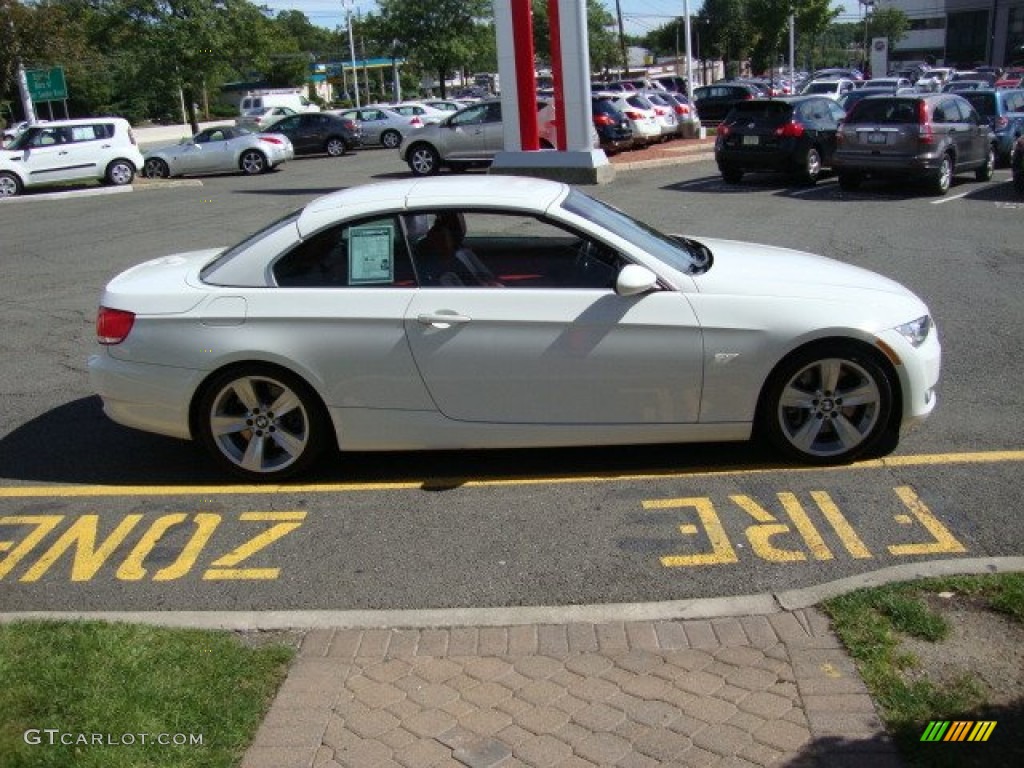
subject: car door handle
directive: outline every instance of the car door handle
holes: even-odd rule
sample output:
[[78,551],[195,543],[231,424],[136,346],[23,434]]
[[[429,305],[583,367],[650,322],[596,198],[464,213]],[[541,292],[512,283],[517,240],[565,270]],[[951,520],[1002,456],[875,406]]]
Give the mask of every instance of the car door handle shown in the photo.
[[440,311],[433,313],[425,313],[417,316],[417,321],[421,324],[444,329],[449,328],[453,325],[459,325],[471,322],[471,318],[466,316],[447,311]]

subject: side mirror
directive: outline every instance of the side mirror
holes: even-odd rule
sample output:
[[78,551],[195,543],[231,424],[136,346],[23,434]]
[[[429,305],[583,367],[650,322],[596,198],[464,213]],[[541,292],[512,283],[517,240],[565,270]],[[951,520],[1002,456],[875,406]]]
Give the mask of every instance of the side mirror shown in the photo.
[[625,297],[639,295],[650,291],[656,287],[658,278],[655,273],[645,267],[633,264],[629,264],[621,269],[616,279],[615,290],[618,295]]

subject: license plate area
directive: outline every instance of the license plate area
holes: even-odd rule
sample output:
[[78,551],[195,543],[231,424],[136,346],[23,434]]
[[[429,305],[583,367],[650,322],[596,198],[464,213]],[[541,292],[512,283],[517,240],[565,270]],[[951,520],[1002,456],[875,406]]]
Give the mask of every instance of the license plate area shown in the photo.
[[867,134],[867,143],[872,144],[887,144],[887,134],[879,132]]
[[755,135],[744,135],[742,138],[742,144],[745,146],[754,146],[759,145],[760,141],[760,137]]

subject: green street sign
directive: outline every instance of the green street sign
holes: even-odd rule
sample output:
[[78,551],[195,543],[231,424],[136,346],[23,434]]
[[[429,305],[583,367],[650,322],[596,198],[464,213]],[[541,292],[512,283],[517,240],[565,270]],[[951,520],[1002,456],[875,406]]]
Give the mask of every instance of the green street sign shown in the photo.
[[27,70],[26,73],[30,98],[35,102],[59,101],[67,98],[67,88],[63,69],[59,67],[49,69]]

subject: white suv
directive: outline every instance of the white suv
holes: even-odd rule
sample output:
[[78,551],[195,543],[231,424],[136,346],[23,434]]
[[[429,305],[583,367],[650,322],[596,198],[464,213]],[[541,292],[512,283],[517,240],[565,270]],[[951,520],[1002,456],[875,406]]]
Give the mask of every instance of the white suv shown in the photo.
[[58,182],[96,179],[114,185],[125,185],[131,183],[136,173],[142,168],[144,161],[129,123],[121,118],[104,117],[53,121],[32,125],[0,151],[0,197],[18,195],[24,188]]

